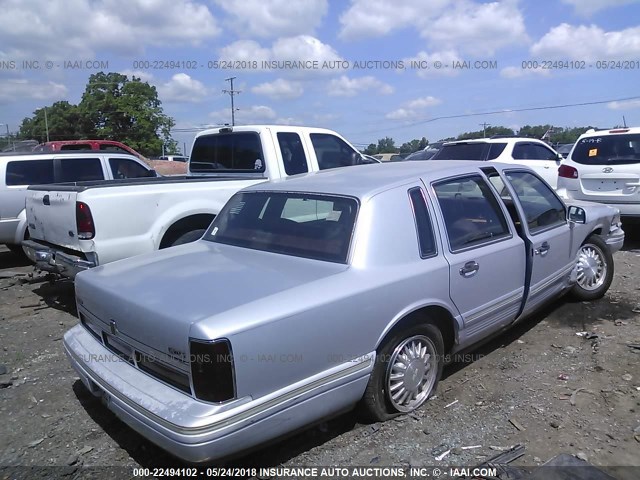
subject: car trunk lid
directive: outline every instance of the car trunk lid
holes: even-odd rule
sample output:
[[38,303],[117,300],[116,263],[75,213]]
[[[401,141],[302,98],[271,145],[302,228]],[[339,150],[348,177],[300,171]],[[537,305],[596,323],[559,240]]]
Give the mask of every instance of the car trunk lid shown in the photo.
[[75,250],[80,250],[76,221],[76,210],[77,192],[72,190],[66,191],[61,191],[42,189],[35,190],[29,189],[26,198],[26,209],[29,232],[31,238]]

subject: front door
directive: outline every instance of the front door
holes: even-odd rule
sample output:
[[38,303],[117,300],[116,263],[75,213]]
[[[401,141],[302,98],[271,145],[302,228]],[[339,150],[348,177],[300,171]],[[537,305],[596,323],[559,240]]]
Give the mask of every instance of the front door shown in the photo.
[[523,313],[528,313],[544,302],[557,296],[560,291],[567,286],[570,275],[575,265],[575,254],[572,250],[571,229],[566,217],[565,206],[550,187],[531,171],[506,170],[505,173],[507,182],[511,188],[521,216],[525,219],[522,232],[526,237],[528,245],[527,253],[529,265],[530,277],[527,287],[527,297]]

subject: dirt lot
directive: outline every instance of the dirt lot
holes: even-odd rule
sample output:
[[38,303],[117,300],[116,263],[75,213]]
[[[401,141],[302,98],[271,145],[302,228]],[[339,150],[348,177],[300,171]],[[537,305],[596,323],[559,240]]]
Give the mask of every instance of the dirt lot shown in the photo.
[[[447,366],[436,396],[417,412],[382,424],[361,424],[351,412],[231,462],[236,466],[367,466],[476,465],[503,449],[519,443],[526,446],[525,454],[512,465],[535,466],[562,452],[580,456],[598,466],[640,466],[640,351],[628,344],[640,344],[640,231],[627,229],[627,241],[623,250],[615,255],[616,271],[613,285],[604,299],[591,303],[557,302],[541,314],[473,352],[464,361]],[[128,428],[86,391],[63,355],[61,340],[63,333],[76,323],[72,284],[63,283],[52,284],[4,247],[0,247],[0,466],[65,466],[55,474],[83,477],[81,466],[146,466],[179,465],[178,462]],[[638,469],[618,471],[619,478],[637,478]],[[441,461],[435,458],[448,450],[452,450]],[[98,476],[113,477],[101,470]]]

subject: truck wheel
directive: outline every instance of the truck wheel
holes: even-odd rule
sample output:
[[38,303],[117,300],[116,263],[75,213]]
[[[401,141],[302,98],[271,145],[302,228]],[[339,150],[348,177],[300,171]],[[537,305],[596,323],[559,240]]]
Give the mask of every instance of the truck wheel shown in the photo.
[[577,282],[571,292],[574,297],[579,300],[594,300],[603,297],[611,284],[614,272],[614,266],[613,257],[606,244],[599,235],[594,234],[589,237],[580,248],[577,255]]
[[383,343],[376,356],[376,362],[361,402],[361,409],[364,416],[373,421],[385,421],[399,414],[411,412],[421,406],[435,391],[443,369],[443,360],[444,344],[441,332],[434,325],[422,324],[396,333]]
[[193,242],[200,239],[205,233],[206,229],[197,229],[199,230],[194,230],[183,234],[176,239],[170,246],[175,246]]

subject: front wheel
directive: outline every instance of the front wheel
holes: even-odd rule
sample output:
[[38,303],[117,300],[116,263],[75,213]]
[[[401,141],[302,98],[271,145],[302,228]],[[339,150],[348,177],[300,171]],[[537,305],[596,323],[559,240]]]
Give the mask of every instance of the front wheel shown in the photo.
[[384,421],[402,413],[408,413],[420,407],[433,393],[442,374],[444,345],[441,332],[432,324],[424,324],[397,332],[384,342],[377,355],[374,368],[361,403],[362,413],[368,418],[375,421]]
[[603,297],[610,286],[613,278],[614,270],[614,266],[613,257],[606,244],[600,236],[594,234],[587,239],[580,248],[577,255],[577,282],[571,292],[574,297],[579,300],[594,300]]
[[199,240],[204,234],[206,230],[204,229],[198,229],[183,234],[176,239],[170,246],[176,246],[184,244],[193,242]]

